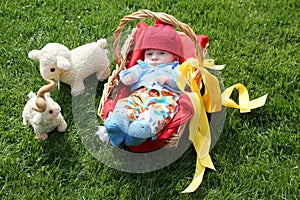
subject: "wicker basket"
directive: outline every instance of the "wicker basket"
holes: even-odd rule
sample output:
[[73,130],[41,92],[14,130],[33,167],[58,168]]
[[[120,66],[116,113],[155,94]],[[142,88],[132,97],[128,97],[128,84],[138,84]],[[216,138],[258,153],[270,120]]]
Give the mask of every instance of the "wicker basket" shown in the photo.
[[[124,17],[120,20],[120,24],[114,33],[114,43],[113,45],[114,55],[116,62],[116,69],[112,73],[104,87],[97,114],[102,119],[100,120],[105,121],[105,118],[103,114],[104,104],[108,98],[111,98],[112,91],[118,86],[119,82],[119,73],[127,67],[128,60],[131,44],[132,46],[135,30],[134,28],[132,32],[128,37],[121,49],[120,44],[121,34],[123,29],[127,23],[134,20],[138,20],[146,18],[153,18],[172,25],[177,27],[181,30],[180,34],[184,34],[190,38],[194,45],[195,55],[200,67],[202,68],[204,56],[205,58],[204,52],[206,52],[206,49],[202,50],[198,42],[197,36],[191,28],[186,24],[179,21],[174,17],[168,14],[159,12],[154,12],[147,10],[140,10]],[[182,134],[184,131],[184,129],[180,127],[177,132],[173,134],[167,142],[168,146],[177,146]],[[194,72],[194,77],[201,81],[201,74],[199,69]],[[183,127],[186,127],[184,123]]]

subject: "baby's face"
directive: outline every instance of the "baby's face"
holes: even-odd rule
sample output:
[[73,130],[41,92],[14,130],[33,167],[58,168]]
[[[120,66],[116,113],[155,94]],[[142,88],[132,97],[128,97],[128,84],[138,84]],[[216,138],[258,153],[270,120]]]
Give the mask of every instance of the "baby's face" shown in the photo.
[[161,64],[165,64],[173,62],[177,60],[177,56],[174,55],[174,54],[164,51],[160,50],[148,49],[149,50],[145,50],[144,57],[144,61],[149,64],[153,66],[156,66]]

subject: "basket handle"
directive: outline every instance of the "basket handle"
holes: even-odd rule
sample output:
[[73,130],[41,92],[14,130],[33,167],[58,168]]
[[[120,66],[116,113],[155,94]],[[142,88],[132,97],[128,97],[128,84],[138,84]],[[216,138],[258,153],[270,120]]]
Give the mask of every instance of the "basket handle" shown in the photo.
[[149,10],[140,10],[138,11],[133,13],[122,18],[119,25],[114,33],[114,42],[113,46],[114,50],[114,55],[117,65],[119,65],[120,67],[121,61],[121,56],[119,43],[120,43],[121,34],[123,29],[127,23],[134,20],[138,20],[144,18],[154,18],[166,23],[176,26],[192,40],[194,45],[196,58],[198,62],[198,66],[201,67],[203,66],[203,53],[201,48],[198,42],[196,35],[192,29],[186,24],[179,21],[174,17],[168,14],[160,12],[153,12]]

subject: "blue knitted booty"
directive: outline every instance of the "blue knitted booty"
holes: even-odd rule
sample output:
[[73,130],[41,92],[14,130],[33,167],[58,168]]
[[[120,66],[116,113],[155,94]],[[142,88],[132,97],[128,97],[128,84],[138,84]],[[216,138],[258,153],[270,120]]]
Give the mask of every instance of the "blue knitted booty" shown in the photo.
[[156,135],[151,133],[150,123],[146,120],[140,120],[138,119],[134,121],[129,125],[128,131],[128,135],[133,137],[140,138],[148,138],[153,136]]
[[[126,135],[125,132],[119,127],[125,126],[124,122],[126,122],[127,121],[121,120],[121,116],[114,113],[109,113],[109,115],[106,119],[104,123],[105,129],[106,127],[107,132],[112,144],[116,146],[120,145],[123,141],[124,140]],[[128,124],[127,125],[128,128]]]
[[137,146],[141,144],[148,139],[146,138],[139,138],[128,135],[126,135],[125,140],[125,145],[130,146]]

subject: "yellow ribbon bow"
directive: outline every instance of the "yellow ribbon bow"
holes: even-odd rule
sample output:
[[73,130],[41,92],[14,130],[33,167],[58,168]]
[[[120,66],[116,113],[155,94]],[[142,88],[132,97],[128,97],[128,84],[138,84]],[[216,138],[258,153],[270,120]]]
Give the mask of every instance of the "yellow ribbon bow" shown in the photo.
[[[198,67],[198,61],[194,58],[190,58],[180,65],[179,70],[182,76],[179,77],[177,83],[179,88],[181,84],[185,85],[183,87],[188,83],[193,92],[196,92],[200,98],[202,98],[205,109],[205,111],[210,113],[215,112],[221,111],[222,107],[221,91],[220,90],[219,80],[207,70],[204,67],[208,68],[212,69],[216,69],[220,70],[224,68],[225,65],[215,65],[213,59],[205,59],[203,62],[203,67]],[[205,92],[201,97],[200,91],[202,82],[195,77],[195,70],[200,70],[196,73],[201,73],[201,78],[202,78],[205,90]]]

